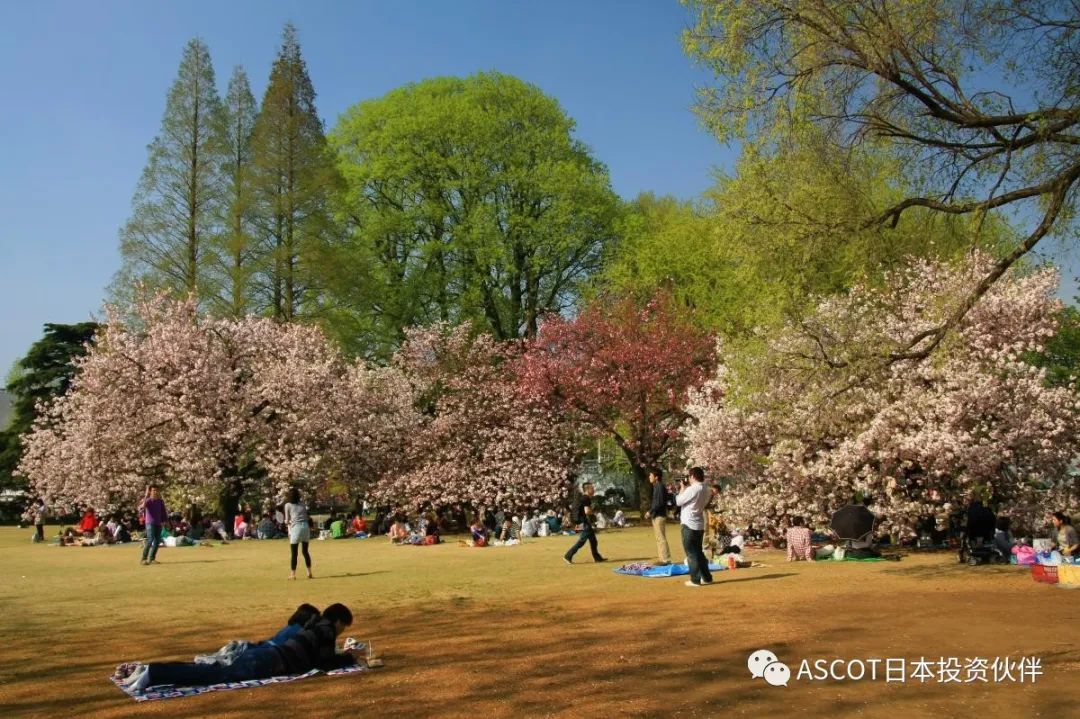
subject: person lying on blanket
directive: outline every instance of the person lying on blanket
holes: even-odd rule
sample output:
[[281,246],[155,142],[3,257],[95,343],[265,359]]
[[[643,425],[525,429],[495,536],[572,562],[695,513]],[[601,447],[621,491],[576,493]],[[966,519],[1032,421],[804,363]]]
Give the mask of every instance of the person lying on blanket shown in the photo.
[[213,654],[199,655],[194,658],[195,663],[228,665],[233,663],[237,657],[251,647],[256,646],[281,646],[302,630],[310,623],[318,619],[321,612],[311,604],[305,603],[298,606],[296,610],[289,619],[286,625],[271,638],[260,642],[252,642],[245,640],[235,640],[231,641]]
[[141,693],[149,687],[161,685],[186,686],[204,686],[227,682],[237,682],[281,676],[303,674],[313,669],[332,670],[355,664],[358,656],[352,649],[339,654],[336,649],[336,639],[353,621],[352,613],[345,605],[337,603],[326,608],[321,616],[280,646],[252,646],[242,653],[229,665],[189,663],[153,663],[141,666],[122,683],[126,691]]

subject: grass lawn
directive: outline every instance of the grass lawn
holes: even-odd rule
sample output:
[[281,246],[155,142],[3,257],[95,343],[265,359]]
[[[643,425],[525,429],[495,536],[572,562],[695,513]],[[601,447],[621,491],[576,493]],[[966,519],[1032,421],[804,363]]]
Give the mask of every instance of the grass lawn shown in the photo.
[[[516,548],[467,549],[452,542],[436,547],[395,547],[381,539],[312,542],[315,579],[288,582],[288,547],[284,541],[240,542],[209,548],[161,549],[159,566],[140,567],[138,546],[84,548],[31,545],[30,530],[0,529],[3,566],[0,576],[0,717],[274,716],[473,717],[749,716],[1074,717],[1080,697],[1080,592],[1033,583],[1026,571],[1003,567],[967,568],[947,554],[909,556],[899,563],[786,563],[779,552],[751,553],[767,567],[718,573],[715,586],[689,590],[680,580],[616,576],[611,570],[621,562],[649,559],[654,548],[650,528],[601,533],[600,549],[612,562],[594,565],[584,551],[572,568],[560,559],[572,538],[542,538]],[[304,600],[320,607],[341,600],[358,618],[349,634],[375,642],[386,666],[370,673],[136,704],[106,679],[117,663],[134,660],[183,660],[216,648],[230,639],[268,637]],[[1040,656],[1043,673],[1034,683],[970,683],[794,680],[801,659],[942,658]],[[792,668],[793,681],[784,689],[751,678],[745,664],[750,652],[768,647]]]

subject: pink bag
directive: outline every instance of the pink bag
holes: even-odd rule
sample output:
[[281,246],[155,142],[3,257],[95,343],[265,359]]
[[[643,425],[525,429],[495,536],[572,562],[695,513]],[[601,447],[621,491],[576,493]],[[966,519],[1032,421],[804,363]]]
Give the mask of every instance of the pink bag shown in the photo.
[[1032,565],[1036,563],[1036,553],[1033,547],[1022,545],[1017,545],[1012,548],[1012,553],[1016,556],[1017,564],[1020,565]]

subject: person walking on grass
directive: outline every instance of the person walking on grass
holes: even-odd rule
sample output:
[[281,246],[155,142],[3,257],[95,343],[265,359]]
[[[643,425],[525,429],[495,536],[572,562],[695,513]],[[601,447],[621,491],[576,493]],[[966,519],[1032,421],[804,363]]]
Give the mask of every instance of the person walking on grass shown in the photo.
[[141,564],[146,565],[156,563],[156,555],[162,540],[162,530],[168,515],[165,504],[161,498],[157,487],[151,485],[146,488],[145,494],[139,505],[139,510],[143,515],[146,536],[144,542]]
[[309,550],[309,544],[311,540],[310,527],[310,519],[306,505],[301,502],[299,490],[293,486],[289,493],[288,500],[284,508],[285,517],[290,542],[291,562],[290,580],[295,580],[298,555],[298,549],[302,548],[308,579],[313,578]]
[[594,562],[603,562],[607,560],[599,554],[593,521],[592,498],[595,491],[592,483],[583,483],[582,488],[582,493],[575,504],[574,521],[582,527],[577,541],[564,556],[564,561],[568,564],[572,564],[575,553],[588,541]]
[[692,467],[689,472],[689,476],[676,498],[676,504],[681,508],[680,519],[683,546],[691,578],[684,583],[689,587],[699,587],[703,584],[711,584],[713,581],[703,549],[704,530],[705,528],[703,511],[713,497],[705,482],[704,470],[699,467]]
[[670,551],[666,534],[666,522],[668,502],[668,495],[667,490],[662,480],[662,472],[660,468],[654,467],[649,470],[649,480],[652,486],[652,498],[649,511],[645,514],[647,519],[651,519],[659,558],[658,566],[666,566],[671,564]]

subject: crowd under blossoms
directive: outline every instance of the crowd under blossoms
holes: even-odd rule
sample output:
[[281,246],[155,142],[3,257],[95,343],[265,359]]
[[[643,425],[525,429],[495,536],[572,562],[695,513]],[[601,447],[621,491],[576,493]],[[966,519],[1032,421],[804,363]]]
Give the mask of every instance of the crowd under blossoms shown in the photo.
[[[916,260],[878,286],[866,285],[820,302],[814,311],[761,338],[766,349],[751,361],[736,355],[735,345],[715,342],[684,323],[630,313],[553,320],[552,330],[530,344],[501,343],[464,325],[413,328],[387,367],[345,358],[317,328],[252,317],[236,320],[202,318],[193,301],[143,300],[127,316],[112,311],[67,394],[44,409],[26,442],[21,470],[49,504],[113,508],[133,504],[149,480],[191,503],[211,503],[225,483],[272,501],[291,486],[409,506],[538,507],[564,503],[574,484],[584,437],[613,433],[627,444],[632,463],[671,461],[681,441],[689,463],[703,466],[724,485],[716,507],[730,526],[776,526],[797,515],[823,525],[832,511],[858,497],[868,497],[884,531],[903,535],[928,518],[940,522],[978,496],[1023,522],[1078,503],[1076,483],[1068,480],[1080,426],[1080,399],[1072,387],[1048,387],[1044,372],[1025,359],[1055,334],[1057,276],[1048,270],[1005,276],[927,359],[887,359],[905,341],[940,324],[991,260],[975,253],[958,266]],[[653,303],[648,313],[676,312],[677,307]],[[631,341],[617,343],[619,316]],[[618,413],[627,405],[641,409],[627,418]],[[665,358],[654,367],[640,358]]]

